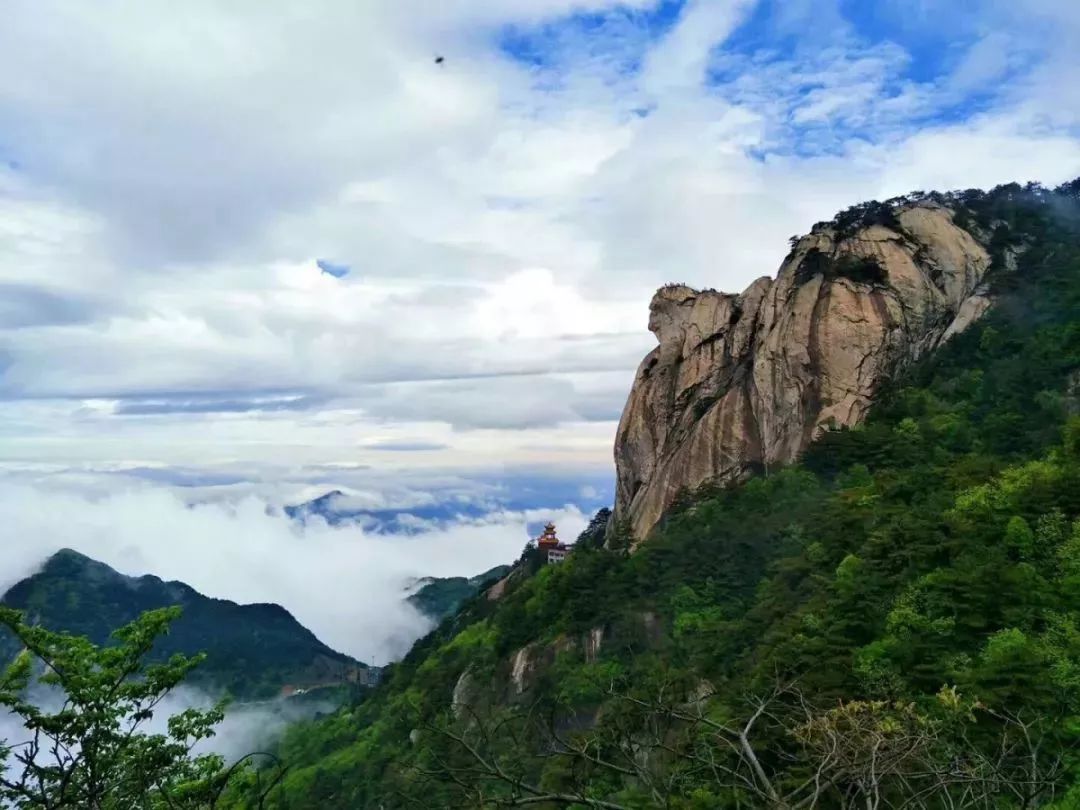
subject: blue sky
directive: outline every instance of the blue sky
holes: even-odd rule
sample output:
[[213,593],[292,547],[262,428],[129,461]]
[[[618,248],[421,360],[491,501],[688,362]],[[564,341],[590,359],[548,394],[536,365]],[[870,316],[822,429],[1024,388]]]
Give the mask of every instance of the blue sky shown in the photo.
[[352,269],[347,265],[335,263],[327,259],[317,259],[316,264],[320,271],[335,278],[344,278]]
[[[896,102],[915,92],[922,94],[921,105],[898,112],[891,124],[903,131],[961,123],[998,107],[1013,81],[1023,79],[1046,62],[1057,11],[1066,16],[1066,4],[1045,3],[1010,15],[1005,4],[988,1],[902,3],[885,0],[880,2],[763,0],[746,4],[736,24],[710,47],[708,66],[702,78],[702,88],[721,97],[739,98],[738,85],[758,72],[785,86],[774,94],[788,97],[788,118],[774,121],[777,136],[757,154],[789,153],[808,158],[825,154],[842,154],[850,139],[873,139],[881,133],[871,120],[834,115],[809,123],[789,114],[804,107],[850,69],[864,68],[863,81],[873,82],[873,102]],[[572,14],[537,25],[510,25],[497,32],[498,46],[507,56],[536,71],[549,88],[559,88],[581,65],[584,52],[598,61],[611,60],[605,67],[628,85],[641,75],[649,51],[670,34],[692,8],[707,5],[671,0],[637,8],[617,5],[600,11]],[[968,67],[976,70],[963,87],[947,88],[949,82]],[[645,116],[652,108],[644,106],[632,108]],[[1067,43],[1059,29],[1054,37]]]

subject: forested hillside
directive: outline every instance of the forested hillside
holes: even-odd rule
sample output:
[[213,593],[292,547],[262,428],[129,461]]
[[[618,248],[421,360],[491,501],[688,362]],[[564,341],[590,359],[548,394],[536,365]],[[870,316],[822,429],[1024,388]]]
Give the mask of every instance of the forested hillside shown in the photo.
[[[206,652],[206,659],[187,679],[214,694],[224,693],[241,700],[278,697],[284,686],[301,687],[341,684],[362,679],[367,666],[326,646],[279,604],[240,605],[232,601],[208,598],[181,582],[165,582],[154,576],[130,577],[68,548],[50,556],[40,571],[16,584],[0,598],[0,605],[23,611],[30,622],[52,630],[84,636],[96,644],[107,644],[114,629],[135,620],[144,611],[180,605],[183,613],[154,647],[152,659],[160,662],[175,654],[192,655]],[[5,630],[0,630],[0,664],[9,664],[21,648],[19,642]]]
[[[979,322],[893,381],[861,427],[827,433],[795,465],[731,488],[689,492],[633,555],[624,553],[618,531],[605,549],[590,535],[563,564],[517,575],[497,601],[478,595],[413,649],[369,699],[290,732],[277,751],[289,767],[274,807],[673,807],[1034,807],[1062,801],[1077,777],[1080,691],[1080,239],[1077,228],[1078,182],[1052,192],[1033,186],[935,196],[984,237],[994,261],[987,280],[996,305]],[[886,205],[851,208],[837,222],[883,215]]]
[[500,565],[473,577],[426,578],[418,583],[414,592],[407,597],[409,602],[434,621],[438,622],[455,613],[464,601],[473,596],[480,590],[508,573],[510,566]]

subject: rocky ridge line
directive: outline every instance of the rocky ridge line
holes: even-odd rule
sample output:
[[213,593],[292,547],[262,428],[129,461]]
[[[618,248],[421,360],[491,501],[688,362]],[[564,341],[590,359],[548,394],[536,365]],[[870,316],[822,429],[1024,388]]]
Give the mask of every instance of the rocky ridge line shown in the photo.
[[640,365],[618,429],[615,447],[617,485],[614,521],[627,520],[637,541],[645,538],[680,492],[711,481],[732,481],[794,461],[816,435],[829,426],[851,426],[863,419],[881,382],[977,320],[991,305],[982,281],[991,261],[982,239],[954,223],[952,210],[936,202],[925,200],[896,206],[863,207],[858,221],[820,224],[794,244],[775,278],[758,278],[739,296],[673,284],[658,290],[651,303],[649,327],[660,343]]

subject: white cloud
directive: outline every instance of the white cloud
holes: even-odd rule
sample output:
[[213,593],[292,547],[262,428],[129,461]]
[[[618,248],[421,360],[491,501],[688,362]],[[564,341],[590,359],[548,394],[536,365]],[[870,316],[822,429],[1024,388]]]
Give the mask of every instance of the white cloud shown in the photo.
[[[208,753],[220,754],[230,763],[270,747],[290,724],[309,719],[316,713],[333,711],[336,705],[331,701],[301,703],[293,700],[229,705],[223,720],[215,726],[213,735],[192,745],[191,753],[196,756]],[[216,698],[192,687],[181,685],[166,695],[156,706],[152,716],[140,721],[136,727],[143,734],[169,734],[168,719],[189,709],[210,710],[216,706]],[[11,744],[11,752],[3,764],[4,778],[17,782],[23,774],[23,766],[15,757],[31,752],[26,742],[34,737],[19,717],[7,710],[0,713],[0,742]],[[50,713],[60,713],[64,707],[63,691],[55,687],[36,684],[31,688],[31,699],[36,706]],[[37,763],[48,766],[48,749],[38,752]],[[78,754],[77,749],[68,753]]]
[[663,100],[672,92],[698,95],[711,50],[723,42],[748,10],[754,6],[753,0],[689,0],[673,30],[665,36],[649,54],[644,68],[643,85],[651,96]]
[[495,565],[514,561],[529,538],[525,522],[555,518],[568,538],[576,537],[588,520],[576,507],[522,513],[502,511],[409,535],[372,534],[352,525],[330,526],[318,519],[301,525],[272,509],[261,499],[251,496],[234,503],[187,503],[165,487],[134,487],[97,498],[50,488],[0,483],[0,522],[6,527],[5,563],[0,592],[34,571],[49,554],[68,546],[129,575],[153,574],[167,580],[182,580],[205,595],[242,602],[274,602],[282,605],[324,642],[365,662],[380,664],[403,653],[431,624],[402,598],[409,582],[420,576],[472,576]]

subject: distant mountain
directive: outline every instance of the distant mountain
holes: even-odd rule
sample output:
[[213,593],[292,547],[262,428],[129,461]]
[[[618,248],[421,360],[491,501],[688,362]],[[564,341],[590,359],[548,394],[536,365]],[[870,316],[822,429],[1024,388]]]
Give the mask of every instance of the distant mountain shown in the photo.
[[500,565],[474,577],[425,578],[416,582],[413,587],[414,591],[407,599],[414,606],[437,623],[455,613],[463,602],[475,595],[487,585],[491,584],[505,576],[511,570],[509,565]]
[[285,506],[283,511],[291,518],[301,521],[311,517],[320,517],[330,524],[334,525],[365,517],[368,513],[363,510],[352,510],[341,508],[337,505],[346,497],[342,491],[335,489],[313,499],[299,504]]
[[[437,623],[450,616],[456,614],[463,603],[508,575],[514,566],[500,565],[471,578],[459,577],[440,578],[430,577],[419,579],[410,586],[407,600]],[[606,507],[599,510],[575,542],[574,548],[598,548],[604,545],[605,534],[612,511]]]
[[497,504],[479,503],[468,503],[453,499],[443,502],[411,506],[406,508],[374,508],[364,501],[339,490],[335,489],[306,502],[286,506],[282,509],[289,517],[302,522],[312,518],[320,518],[331,525],[356,524],[368,530],[389,531],[399,534],[410,534],[432,526],[464,518],[477,518],[495,508]]
[[[17,583],[0,599],[0,603],[25,611],[27,618],[48,628],[82,635],[99,644],[107,641],[112,631],[150,609],[180,604],[184,611],[155,649],[155,657],[206,652],[206,661],[193,672],[189,682],[213,692],[227,692],[241,701],[271,697],[294,690],[353,682],[366,683],[376,671],[328,647],[281,606],[274,604],[241,605],[231,601],[209,598],[180,582],[166,582],[154,576],[130,577],[77,552],[65,548],[50,557],[39,572]],[[0,660],[8,661],[20,650],[17,641],[9,634],[0,634]]]
[[[521,512],[528,510],[558,510],[572,504],[589,513],[611,503],[614,497],[613,480],[606,470],[600,473],[586,470],[569,475],[554,475],[531,472],[502,471],[496,476],[479,476],[463,481],[432,485],[420,499],[402,496],[401,505],[393,506],[373,502],[370,497],[332,489],[313,499],[282,507],[285,514],[300,522],[315,518],[323,520],[331,525],[356,524],[367,530],[401,534],[410,534],[484,516],[496,511]],[[542,520],[530,527],[530,531],[539,531],[543,524]]]

